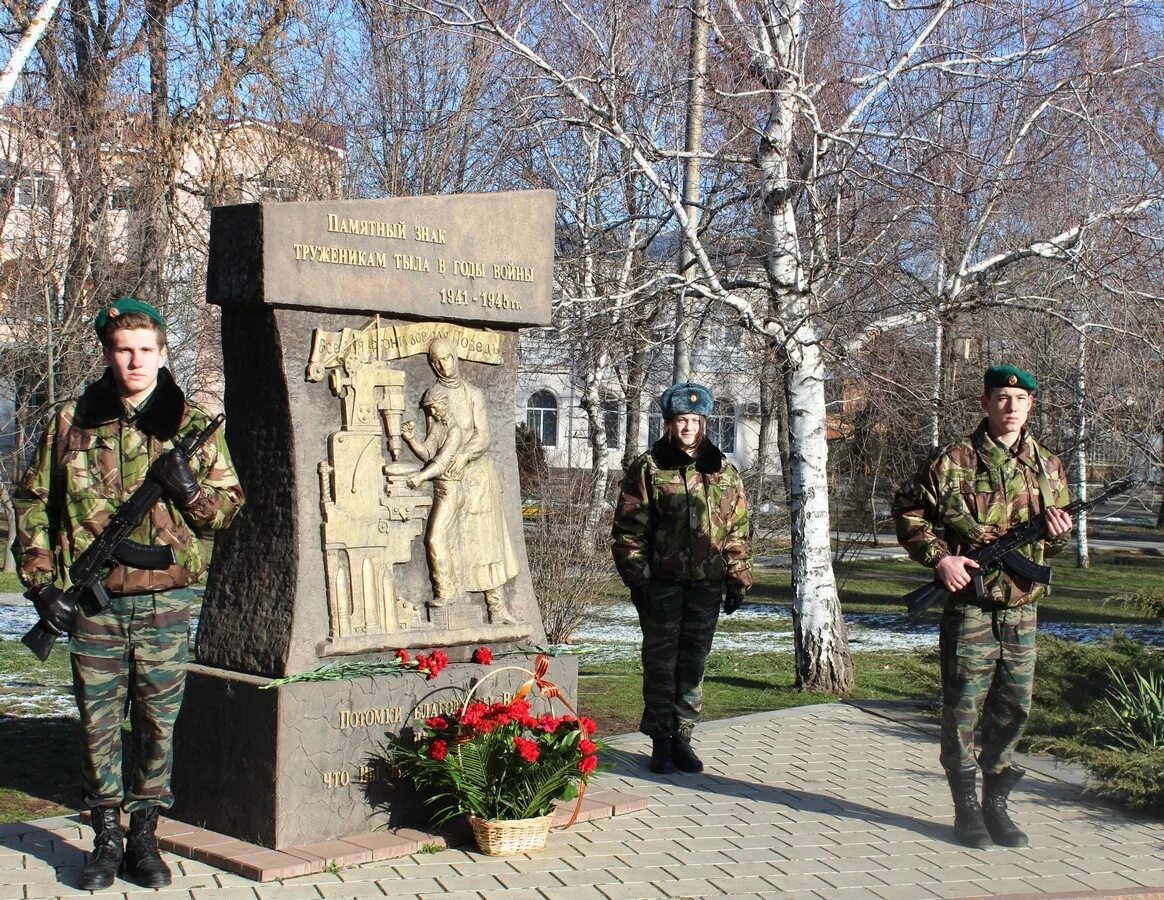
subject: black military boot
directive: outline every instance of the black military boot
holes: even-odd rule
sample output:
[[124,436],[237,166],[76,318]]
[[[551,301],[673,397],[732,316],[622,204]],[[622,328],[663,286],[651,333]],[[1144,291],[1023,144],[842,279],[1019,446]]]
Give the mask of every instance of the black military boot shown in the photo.
[[148,888],[158,888],[171,885],[171,872],[161,858],[155,832],[159,814],[159,807],[151,807],[143,810],[134,811],[131,815],[129,829],[126,836],[126,844],[123,868],[125,876],[139,885]]
[[672,754],[675,767],[684,773],[697,773],[702,772],[704,767],[702,762],[696,755],[691,746],[691,729],[681,729],[674,736],[672,740]]
[[965,846],[983,850],[994,845],[984,821],[983,812],[977,796],[976,783],[977,768],[947,773],[955,808],[955,835],[958,841]]
[[119,809],[108,807],[95,807],[90,810],[91,824],[95,832],[94,849],[87,862],[81,870],[79,887],[84,890],[100,890],[111,886],[123,859],[123,836],[120,825]]
[[990,835],[997,844],[1007,847],[1026,847],[1029,843],[1027,835],[1019,829],[1009,816],[1007,808],[1007,799],[1012,789],[1025,774],[1024,770],[1013,765],[996,774],[984,773],[983,778],[984,783],[982,808],[985,825]]
[[652,736],[652,752],[649,767],[651,772],[659,774],[672,774],[675,767],[672,754],[672,740],[670,736]]

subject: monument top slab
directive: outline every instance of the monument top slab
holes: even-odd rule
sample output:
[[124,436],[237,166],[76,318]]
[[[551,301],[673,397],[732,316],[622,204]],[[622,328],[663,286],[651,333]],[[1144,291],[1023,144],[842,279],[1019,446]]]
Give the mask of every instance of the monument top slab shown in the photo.
[[211,241],[218,249],[209,262],[208,301],[224,306],[256,305],[389,313],[395,315],[461,320],[499,326],[546,325],[550,320],[555,192],[538,191],[364,200],[247,204],[214,208],[211,220]]

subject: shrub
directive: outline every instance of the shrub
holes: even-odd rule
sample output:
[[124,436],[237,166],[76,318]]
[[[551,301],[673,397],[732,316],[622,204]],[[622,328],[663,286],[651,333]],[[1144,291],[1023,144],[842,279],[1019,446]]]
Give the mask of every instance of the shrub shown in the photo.
[[1164,618],[1164,591],[1158,590],[1146,589],[1116,595],[1107,599],[1105,603],[1118,604],[1128,609],[1147,617]]
[[1133,672],[1130,676],[1109,667],[1113,683],[1104,702],[1119,723],[1116,727],[1104,729],[1117,746],[1140,752],[1164,749],[1164,675],[1154,672]]

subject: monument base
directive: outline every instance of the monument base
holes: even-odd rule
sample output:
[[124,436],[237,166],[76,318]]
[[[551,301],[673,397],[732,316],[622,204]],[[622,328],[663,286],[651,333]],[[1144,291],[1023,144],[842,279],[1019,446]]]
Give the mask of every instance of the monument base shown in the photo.
[[[272,680],[199,665],[189,665],[185,699],[176,727],[173,788],[177,804],[167,813],[171,818],[264,847],[278,849],[391,828],[422,825],[427,819],[410,791],[387,782],[379,760],[379,745],[405,728],[420,727],[426,718],[460,708],[466,689],[491,671],[510,666],[533,670],[535,656],[500,657],[492,667],[452,663],[433,681],[414,671],[337,681],[306,681],[269,687]],[[478,697],[487,702],[509,699],[530,676],[514,667],[491,678]],[[553,658],[547,677],[572,704],[577,699],[577,659],[569,656]],[[535,714],[550,710],[549,702],[535,690],[531,696]],[[564,708],[556,702],[554,712],[560,715]]]

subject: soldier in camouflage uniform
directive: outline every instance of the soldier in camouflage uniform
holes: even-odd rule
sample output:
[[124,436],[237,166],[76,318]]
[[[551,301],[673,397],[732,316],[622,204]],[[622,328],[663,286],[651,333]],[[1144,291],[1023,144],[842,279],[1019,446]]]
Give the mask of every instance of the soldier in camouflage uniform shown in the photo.
[[[141,544],[172,547],[174,564],[156,571],[115,564],[104,581],[113,602],[93,617],[67,604],[61,589],[73,560],[91,543],[130,494],[143,483],[149,467],[184,436],[207,427],[211,417],[188,402],[165,368],[165,322],[153,306],[133,298],[122,298],[99,313],[96,324],[108,369],[77,398],[64,404],[50,420],[34,460],[15,490],[19,573],[46,627],[58,634],[69,633],[75,694],[83,730],[82,789],[96,835],[94,851],[81,873],[80,887],[93,890],[110,886],[119,868],[143,887],[168,886],[171,874],[159,854],[155,834],[159,810],[173,805],[170,787],[173,729],[183,695],[188,649],[189,601],[174,592],[198,580],[207,568],[203,549],[194,529],[224,529],[244,502],[221,428],[188,463],[179,454],[168,453],[157,471],[166,493],[130,538]],[[123,788],[121,730],[128,700],[134,762],[128,792]],[[119,808],[130,812],[130,826],[123,849]]]
[[[1034,440],[1024,426],[1035,401],[1036,378],[1012,366],[993,366],[986,371],[981,406],[987,416],[973,434],[936,455],[895,496],[895,516],[898,539],[915,561],[932,568],[950,592],[939,629],[943,695],[941,758],[954,798],[956,837],[970,847],[1027,846],[1027,837],[1007,815],[1007,796],[1025,772],[1012,764],[1012,755],[1024,731],[1031,704],[1036,654],[1037,603],[1047,590],[1043,585],[1019,583],[1004,570],[986,579],[987,600],[980,601],[970,583],[977,565],[963,554],[1046,512],[1048,540],[1024,548],[1022,552],[1038,563],[1063,548],[1073,523],[1063,508],[1071,502],[1061,461]],[[974,755],[974,731],[981,714],[982,748],[976,763]],[[983,770],[983,800],[979,805],[975,784],[978,765]]]
[[749,564],[749,513],[740,474],[706,435],[706,418],[712,410],[712,396],[705,387],[685,382],[669,388],[660,399],[667,426],[663,436],[631,465],[625,476],[613,524],[613,557],[638,612],[643,635],[642,653],[644,710],[639,729],[652,738],[651,772],[702,772],[703,765],[691,748],[691,734],[702,713],[702,681],[725,588],[724,612],[729,615],[739,608],[752,581]]

